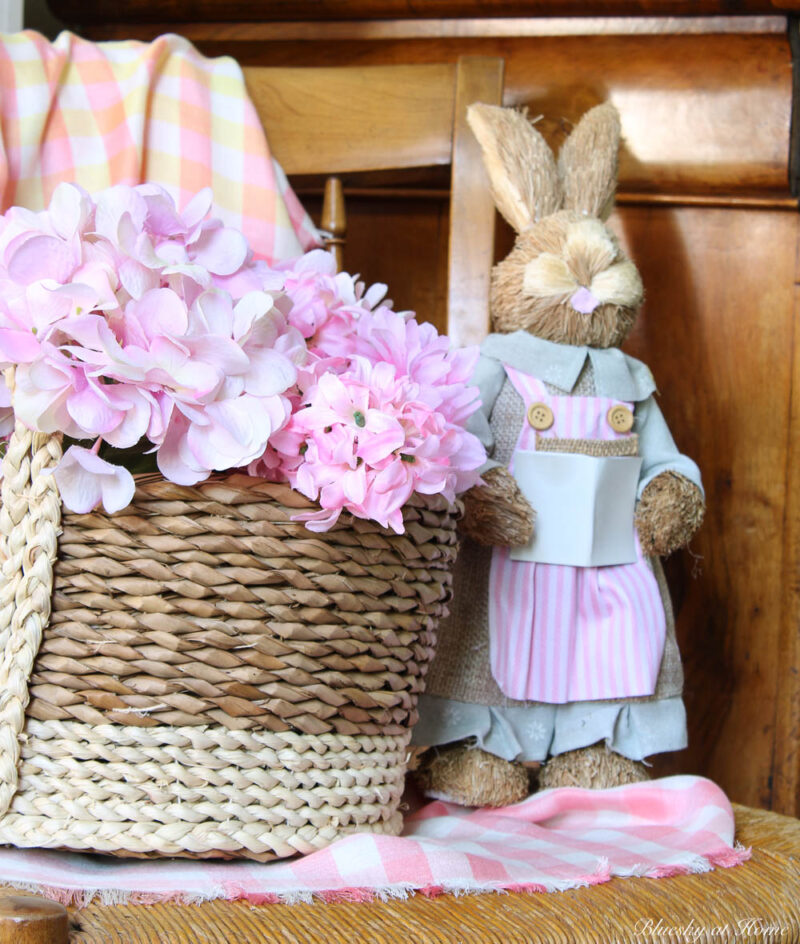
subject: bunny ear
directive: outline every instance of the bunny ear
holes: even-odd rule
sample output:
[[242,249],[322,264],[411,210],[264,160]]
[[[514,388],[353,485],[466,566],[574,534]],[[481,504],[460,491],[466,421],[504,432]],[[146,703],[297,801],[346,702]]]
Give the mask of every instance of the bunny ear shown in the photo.
[[483,104],[473,104],[468,108],[467,119],[482,149],[484,161],[491,183],[493,198],[499,211],[517,232],[523,231],[535,221],[556,211],[561,204],[561,192],[555,160],[551,150],[539,132],[534,129],[524,113],[515,109]]
[[603,218],[610,212],[616,185],[619,143],[621,131],[618,111],[612,104],[606,103],[593,108],[585,114],[561,148],[558,166],[564,192],[564,208]]

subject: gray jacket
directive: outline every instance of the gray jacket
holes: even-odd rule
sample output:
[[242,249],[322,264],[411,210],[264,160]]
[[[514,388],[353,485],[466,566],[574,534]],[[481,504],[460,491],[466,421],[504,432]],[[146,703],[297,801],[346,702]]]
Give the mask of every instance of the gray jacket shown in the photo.
[[[678,472],[703,490],[698,466],[678,450],[654,397],[656,386],[652,374],[646,365],[616,348],[603,349],[559,344],[537,338],[525,331],[518,331],[511,334],[491,334],[483,341],[480,358],[472,382],[481,391],[482,407],[470,420],[469,428],[483,443],[489,456],[493,455],[495,443],[490,423],[493,408],[506,380],[504,363],[567,393],[572,392],[589,358],[596,395],[614,398],[634,403],[634,432],[639,438],[639,451],[643,460],[638,489],[639,496],[650,481],[664,471]],[[480,471],[486,471],[501,464],[490,458]]]

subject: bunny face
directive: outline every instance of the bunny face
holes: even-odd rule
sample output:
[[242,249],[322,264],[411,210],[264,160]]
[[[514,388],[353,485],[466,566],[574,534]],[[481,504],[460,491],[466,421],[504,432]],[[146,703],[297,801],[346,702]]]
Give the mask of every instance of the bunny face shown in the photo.
[[515,247],[506,259],[494,267],[492,275],[491,311],[494,330],[503,333],[523,329],[547,340],[568,344],[606,347],[620,345],[630,330],[643,297],[642,282],[634,264],[623,253],[615,237],[601,221],[572,211],[559,211],[533,224],[518,236]]
[[558,161],[543,138],[520,110],[475,104],[468,111],[468,119],[481,147],[496,206],[518,233],[514,249],[492,272],[491,313],[494,330],[504,333],[524,329],[540,337],[560,343],[605,347],[619,345],[629,332],[644,295],[640,275],[603,222],[611,210],[615,186],[620,127],[617,111],[610,103],[589,110],[562,146]]

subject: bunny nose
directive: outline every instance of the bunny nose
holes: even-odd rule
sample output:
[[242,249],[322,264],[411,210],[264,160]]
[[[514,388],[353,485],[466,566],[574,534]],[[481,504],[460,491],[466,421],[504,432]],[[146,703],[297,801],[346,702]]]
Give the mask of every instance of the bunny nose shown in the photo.
[[601,303],[587,287],[580,287],[569,300],[573,308],[580,313],[588,315]]

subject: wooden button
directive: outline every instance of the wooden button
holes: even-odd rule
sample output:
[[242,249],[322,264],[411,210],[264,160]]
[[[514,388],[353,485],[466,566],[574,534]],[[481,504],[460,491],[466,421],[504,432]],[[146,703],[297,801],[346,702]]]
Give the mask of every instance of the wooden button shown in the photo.
[[67,910],[57,902],[39,896],[17,895],[0,896],[0,944],[67,944],[69,928]]
[[528,421],[533,428],[541,431],[549,429],[554,424],[554,414],[550,407],[544,403],[538,402],[532,404],[528,410]]
[[610,408],[607,414],[607,419],[613,430],[619,433],[627,433],[633,428],[634,422],[634,416],[630,409],[623,405],[617,405]]

